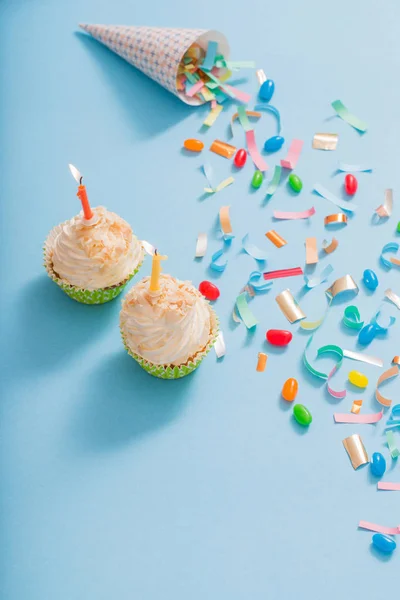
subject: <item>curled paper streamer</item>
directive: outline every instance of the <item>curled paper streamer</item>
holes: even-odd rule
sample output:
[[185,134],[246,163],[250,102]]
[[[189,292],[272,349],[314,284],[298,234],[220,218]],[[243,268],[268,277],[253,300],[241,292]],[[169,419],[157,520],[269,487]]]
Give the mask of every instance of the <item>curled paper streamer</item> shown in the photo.
[[389,242],[383,247],[381,252],[380,259],[382,263],[386,268],[390,269],[394,266],[392,265],[399,266],[400,266],[400,260],[395,258],[387,259],[383,256],[388,252],[392,252],[397,253],[397,252],[399,248],[399,244],[395,242]]
[[260,69],[256,71],[256,76],[258,80],[259,85],[261,86],[267,79],[267,78],[263,69]]
[[281,159],[280,163],[283,168],[294,169],[296,165],[302,150],[303,144],[304,143],[302,140],[294,139],[291,144],[287,155],[285,159]]
[[296,268],[277,270],[262,273],[265,280],[280,278],[283,278],[293,276],[302,275],[303,271],[301,267],[294,267]]
[[378,207],[375,211],[378,216],[382,218],[386,218],[391,216],[393,207],[393,190],[391,189],[386,189],[385,191],[385,195],[383,204]]
[[377,485],[377,489],[379,490],[392,491],[400,491],[400,483],[384,482],[378,482]]
[[361,316],[357,307],[353,305],[350,305],[345,308],[343,319],[343,324],[350,328],[358,331],[362,329],[364,325],[364,321],[361,321]]
[[210,147],[210,151],[211,151],[217,154],[226,158],[231,159],[235,153],[236,151],[236,147],[229,144],[225,142],[218,140],[214,140],[214,141]]
[[274,171],[272,179],[268,185],[266,192],[266,197],[271,197],[275,192],[279,184],[281,177],[282,167],[278,165],[276,165],[274,169]]
[[395,459],[399,457],[400,455],[400,451],[396,444],[396,443],[393,431],[386,431],[385,436],[386,434],[386,441],[392,458]]
[[338,241],[334,238],[333,237],[331,242],[326,241],[328,240],[323,240],[322,245],[323,250],[328,254],[332,253],[338,246]]
[[271,287],[273,283],[272,281],[268,281],[264,283],[260,283],[260,279],[262,282],[264,279],[262,273],[258,271],[254,271],[249,275],[248,285],[253,289],[255,293],[262,292],[267,290]]
[[354,173],[355,172],[369,172],[373,170],[372,167],[366,166],[367,165],[354,164],[354,165],[341,162],[339,162],[338,169],[338,171]]
[[306,316],[303,312],[298,304],[294,298],[290,290],[286,289],[276,296],[275,300],[283,313],[290,323],[294,323],[302,319],[306,318]]
[[324,225],[326,226],[336,224],[334,225],[339,224],[344,223],[342,224],[347,224],[347,217],[348,216],[343,213],[336,213],[338,214],[333,214],[329,215],[324,218]]
[[338,134],[326,133],[316,133],[313,138],[312,148],[322,150],[336,150],[337,145],[338,141]]
[[365,353],[356,352],[344,349],[343,350],[343,356],[346,358],[365,363],[383,368],[383,360],[379,358],[364,354]]
[[377,401],[381,404],[386,407],[391,407],[392,400],[384,397],[380,392],[378,388],[379,388],[380,384],[390,378],[395,377],[399,374],[399,368],[396,364],[383,373],[382,374],[377,381],[375,394]]
[[333,389],[329,384],[329,380],[330,380],[341,365],[341,362],[338,367],[337,364],[328,375],[327,384],[327,390],[329,394],[333,397],[337,399],[341,399],[345,398],[347,393],[345,388],[344,390],[338,391],[333,390]]
[[307,321],[303,320],[300,324],[300,328],[307,331],[314,331],[320,327],[325,319],[329,310],[330,306],[329,304],[325,312],[321,318],[315,321]]
[[222,248],[213,254],[211,258],[210,268],[215,271],[219,272],[223,272],[225,270],[228,261],[226,260],[222,263],[217,262],[224,252]]
[[236,308],[241,319],[247,328],[248,329],[255,327],[258,323],[258,321],[251,311],[248,305],[246,297],[246,292],[243,292],[237,297],[236,302]]
[[400,534],[400,525],[396,527],[388,527],[364,521],[360,521],[358,525],[358,527],[364,529],[380,533],[387,535],[393,535]]
[[261,261],[263,261],[267,259],[267,253],[256,246],[249,241],[249,234],[247,234],[243,237],[242,242],[242,246],[244,251],[256,260]]
[[206,256],[205,255],[207,250],[207,246],[208,242],[207,233],[199,233],[197,238],[196,249],[195,257],[197,258]]
[[386,326],[381,326],[378,321],[380,317],[381,311],[378,311],[375,316],[371,319],[371,323],[376,327],[377,333],[382,334],[386,334],[388,329],[396,322],[396,318],[392,316],[390,316],[388,325]]
[[234,182],[234,178],[230,177],[224,180],[219,184],[215,188],[212,183],[213,171],[211,165],[207,164],[203,164],[202,169],[204,174],[210,187],[204,188],[205,193],[215,193],[220,191]]
[[351,413],[359,415],[363,402],[362,400],[354,400],[352,405],[351,412]]
[[345,204],[337,197],[326,189],[320,184],[318,183],[314,185],[314,191],[322,197],[330,201],[341,209],[342,211],[346,211],[351,213],[355,211],[358,207],[353,204]]
[[265,234],[268,239],[278,248],[280,248],[287,244],[287,241],[279,235],[276,231],[272,230],[270,230]]
[[230,206],[224,206],[220,208],[219,215],[221,229],[224,235],[224,239],[231,239],[235,236],[232,235],[232,228],[229,211]]
[[267,354],[260,352],[258,354],[258,360],[257,364],[256,371],[261,372],[263,372],[265,369],[267,362],[267,358],[268,358]]
[[[237,113],[239,120],[240,123],[245,132],[252,130],[253,128],[249,121],[247,116],[247,112],[243,106],[240,106]],[[232,123],[234,119],[234,117],[233,116],[232,119]]]
[[339,117],[348,123],[353,127],[359,131],[363,133],[367,130],[367,124],[351,113],[349,111],[343,103],[339,100],[335,100],[331,105]]
[[313,277],[309,277],[306,275],[304,275],[304,282],[305,280],[306,287],[310,288],[310,289],[315,287],[326,281],[334,269],[333,268],[333,267],[329,264],[324,267],[319,275]]
[[397,355],[393,357],[392,362],[394,364],[400,365],[400,356]]
[[334,413],[334,419],[336,423],[347,423],[370,424],[374,424],[378,422],[382,419],[383,415],[383,411],[379,411],[381,412],[370,414],[360,414]]
[[204,126],[211,127],[215,122],[219,115],[223,109],[223,106],[219,104],[215,105],[217,106],[211,108],[210,112],[206,118],[203,123]]
[[273,215],[274,219],[284,219],[288,220],[305,219],[310,217],[314,215],[316,211],[314,207],[311,207],[311,208],[305,211],[299,212],[288,212],[278,211],[274,210]]
[[315,264],[318,262],[318,258],[317,241],[316,237],[309,237],[305,239],[306,259],[306,263],[307,265],[311,264]]
[[361,466],[368,463],[369,459],[363,443],[359,434],[354,434],[346,438],[342,442],[347,453],[351,461],[352,465],[355,470]]
[[[262,116],[260,112],[246,110],[245,113],[246,116],[258,119]],[[231,131],[232,137],[234,134],[233,125],[235,121],[239,118],[239,112],[235,112],[231,119]],[[243,121],[243,117],[242,118],[241,122],[243,129],[243,122],[245,123],[246,127],[248,127],[248,129],[252,129],[252,128],[248,120],[249,119]],[[242,111],[241,114],[243,115]]]
[[249,130],[251,131],[246,131],[246,137],[247,147],[250,155],[257,169],[263,172],[269,169],[267,164],[262,157],[257,147],[254,130]]
[[277,134],[278,136],[281,132],[281,119],[279,111],[277,108],[269,104],[259,104],[255,106],[255,110],[258,111],[263,111],[272,113],[275,117],[277,121]]
[[396,294],[390,289],[386,289],[384,293],[385,298],[389,300],[391,302],[400,310],[400,297]]
[[350,275],[346,275],[334,281],[333,283],[325,292],[325,293],[331,301],[338,295],[344,292],[353,291],[358,294],[359,289],[352,277]]
[[230,96],[246,104],[251,100],[251,95],[238,89],[231,86],[232,85],[225,84],[225,86],[224,86],[228,92]]
[[226,347],[224,339],[223,333],[224,332],[220,331],[215,343],[214,347],[217,358],[222,358],[226,353]]
[[[326,345],[318,348],[316,357],[318,358],[322,355],[328,353],[332,353],[338,358],[334,367],[335,371],[339,369],[343,361],[343,353],[342,349],[338,346],[334,345]],[[308,359],[307,355],[307,351],[313,339],[313,334],[309,339],[306,345],[303,355],[303,361],[308,371],[313,375],[320,379],[327,380],[333,374],[332,370],[329,374],[319,371],[312,366]]]
[[155,252],[155,247],[151,244],[145,240],[142,240],[141,243],[145,251],[148,255],[153,256]]

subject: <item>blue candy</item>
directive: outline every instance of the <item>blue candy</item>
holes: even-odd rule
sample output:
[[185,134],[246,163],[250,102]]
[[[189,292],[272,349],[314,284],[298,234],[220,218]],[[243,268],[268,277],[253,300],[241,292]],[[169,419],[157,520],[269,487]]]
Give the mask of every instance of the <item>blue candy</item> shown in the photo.
[[370,462],[370,469],[372,473],[375,477],[382,477],[385,472],[386,468],[386,462],[384,457],[381,453],[377,452],[373,452],[372,458]]
[[395,540],[391,537],[380,533],[375,533],[372,538],[372,543],[375,547],[375,548],[381,552],[388,554],[392,552],[396,549],[396,544]]
[[283,137],[279,136],[274,136],[268,139],[267,139],[264,145],[264,150],[268,152],[275,152],[279,150],[282,146],[284,142],[285,141]]
[[377,276],[374,271],[370,269],[366,269],[363,274],[363,281],[365,286],[369,289],[373,291],[377,288],[379,283],[378,280]]
[[259,91],[259,95],[260,99],[266,102],[270,101],[272,97],[274,92],[275,86],[274,82],[268,78],[261,86]]
[[371,343],[371,342],[375,337],[375,336],[378,331],[378,330],[375,325],[374,325],[370,323],[366,325],[365,325],[361,330],[358,337],[358,342],[363,345],[367,345]]

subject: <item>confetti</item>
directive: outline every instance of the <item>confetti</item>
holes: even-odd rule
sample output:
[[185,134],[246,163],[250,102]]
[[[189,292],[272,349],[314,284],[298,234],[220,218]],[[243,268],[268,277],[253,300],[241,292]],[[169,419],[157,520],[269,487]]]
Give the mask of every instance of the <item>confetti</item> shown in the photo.
[[225,142],[218,140],[214,140],[214,141],[210,147],[210,151],[211,151],[217,154],[226,158],[231,159],[235,153],[236,151],[236,147],[229,144]]
[[[370,424],[374,424],[378,422],[382,419],[383,415],[383,411],[379,411],[381,412],[370,414],[360,414],[334,413],[334,419],[336,423],[347,423]],[[361,401],[354,401],[357,402],[363,402]]]
[[338,206],[342,211],[346,211],[351,213],[355,211],[358,207],[353,204],[344,204],[340,199],[330,192],[324,188],[321,184],[318,183],[314,185],[314,191],[322,197]]
[[335,239],[337,238],[332,238],[332,241],[330,242],[326,241],[328,240],[323,240],[322,245],[323,250],[328,254],[329,254],[335,251],[338,246],[338,240]]
[[207,249],[208,242],[207,233],[199,233],[197,239],[195,257],[197,258],[204,257],[206,253]]
[[347,215],[346,215],[342,213],[336,213],[338,214],[333,214],[329,215],[324,218],[324,226],[341,224],[347,224]]
[[333,269],[332,265],[328,264],[322,270],[319,275],[313,276],[315,277],[310,277],[304,274],[304,280],[307,288],[313,288],[321,284],[326,281],[334,269]]
[[381,383],[382,383],[388,379],[398,376],[399,372],[399,368],[396,364],[383,373],[379,378],[376,385],[376,389],[375,394],[377,401],[381,404],[386,407],[391,407],[392,400],[384,397],[379,391],[379,387]]
[[267,80],[267,78],[263,69],[260,69],[256,71],[256,75],[258,82],[260,86]]
[[275,300],[283,313],[290,323],[294,323],[302,319],[306,318],[306,316],[303,312],[289,289],[286,289],[276,296]]
[[393,252],[396,254],[399,248],[399,244],[395,242],[389,242],[383,247],[381,252],[380,259],[381,263],[387,268],[390,269],[394,266],[392,265],[399,266],[400,266],[400,260],[395,258],[387,259],[383,256],[388,252]]
[[205,126],[210,127],[213,125],[223,109],[222,105],[217,104],[215,107],[212,107],[208,115],[204,121],[203,124]]
[[256,260],[261,261],[263,261],[267,259],[267,253],[256,246],[249,241],[249,234],[247,234],[243,237],[242,242],[242,246],[244,251]]
[[355,470],[361,466],[368,463],[369,459],[363,443],[361,438],[358,434],[354,434],[346,438],[342,442],[344,447],[351,461],[352,465]]
[[303,140],[294,139],[291,144],[287,155],[285,159],[281,159],[280,163],[283,168],[290,169],[294,169],[296,165],[303,147]]
[[[336,371],[339,369],[343,361],[343,353],[342,349],[338,346],[334,345],[326,345],[321,347],[317,351],[316,358],[317,358],[324,354],[329,353],[333,354],[338,358],[334,367]],[[313,335],[309,339],[306,345],[303,355],[303,361],[306,367],[310,373],[318,378],[325,380],[328,380],[332,373],[332,371],[328,374],[317,370],[312,366],[308,359],[307,355],[307,351],[313,339]]]
[[257,364],[256,371],[260,372],[264,372],[264,371],[266,367],[268,355],[262,352],[259,352],[258,355],[258,360]]
[[292,276],[303,275],[303,271],[301,267],[296,267],[294,268],[278,270],[276,270],[262,273],[265,280],[280,278],[290,277]]
[[272,230],[270,230],[265,234],[268,239],[278,248],[280,248],[287,244],[287,241],[279,235],[276,231]]
[[264,283],[260,283],[261,279],[263,282],[263,274],[259,271],[253,271],[249,277],[248,284],[254,291],[256,293],[262,292],[268,290],[273,284],[272,280]]
[[260,154],[256,143],[254,130],[246,131],[246,137],[247,147],[250,155],[257,169],[263,172],[269,169],[269,167]]
[[343,324],[350,328],[358,331],[362,329],[364,325],[364,321],[361,320],[361,316],[357,307],[353,305],[350,305],[345,308],[343,319]]
[[333,283],[325,292],[329,299],[332,300],[338,295],[344,292],[352,291],[356,294],[358,294],[359,289],[352,277],[350,275],[346,275],[334,281]]
[[383,218],[387,218],[391,216],[393,207],[393,190],[391,189],[386,189],[385,191],[385,195],[383,204],[378,207],[375,211],[375,212],[379,217]]
[[396,294],[389,288],[390,289],[385,290],[384,295],[386,299],[387,299],[391,302],[400,310],[400,297]]
[[269,183],[266,192],[266,197],[271,197],[275,192],[278,187],[281,177],[282,167],[278,165],[276,166],[275,166],[273,175],[272,179]]
[[240,317],[247,328],[247,329],[251,329],[257,325],[258,321],[251,311],[248,305],[246,297],[246,292],[243,292],[237,297],[236,302],[236,308]]
[[317,241],[316,237],[309,237],[305,239],[306,257],[306,265],[315,264],[318,262],[318,258]]
[[[256,118],[257,119],[261,117],[262,115],[260,112],[245,110],[245,115],[248,117]],[[239,112],[235,112],[231,119],[231,132],[232,138],[234,135],[233,123],[239,118]],[[248,122],[248,128],[250,129],[252,128],[247,118],[247,123],[244,119],[244,123],[246,123],[246,128]],[[243,116],[241,122],[243,128],[243,126]],[[242,111],[241,114],[243,114]]]
[[314,207],[311,207],[311,208],[305,211],[299,212],[288,212],[278,211],[274,210],[273,215],[274,219],[284,219],[288,220],[305,219],[310,217],[314,215],[316,211]]
[[367,166],[363,165],[355,164],[354,165],[341,162],[339,162],[338,169],[338,171],[354,173],[352,172],[369,172],[373,170],[372,167]]
[[339,100],[335,100],[331,105],[339,117],[348,123],[353,127],[359,131],[363,133],[367,130],[367,125],[356,116],[349,112],[345,105]]
[[354,400],[352,404],[351,413],[355,414],[359,414],[362,406],[363,402],[362,400]]
[[390,453],[392,458],[395,459],[399,457],[400,455],[400,451],[396,444],[394,433],[391,431],[386,431],[385,436],[386,434],[386,439],[389,450]]
[[393,535],[400,534],[400,525],[396,527],[388,527],[364,521],[360,521],[358,525],[358,527],[364,529],[388,535]]
[[232,228],[229,211],[230,206],[224,206],[220,208],[219,217],[221,229],[226,240],[233,239]]
[[313,138],[312,149],[316,149],[329,151],[336,150],[337,145],[338,141],[338,134],[326,133],[316,133]]
[[400,483],[384,482],[378,482],[377,485],[377,489],[379,490],[392,491],[400,491]]
[[383,368],[383,360],[379,358],[364,354],[365,353],[356,352],[349,350],[343,349],[343,356],[346,358],[357,361],[362,362]]
[[224,253],[223,249],[220,249],[213,254],[211,258],[210,268],[215,271],[219,272],[223,272],[225,270],[228,261],[226,260],[222,263],[217,262]]
[[226,353],[226,347],[224,339],[224,336],[222,331],[220,331],[216,340],[214,347],[216,355],[218,359],[223,357]]
[[269,104],[259,104],[255,106],[255,110],[258,111],[263,111],[268,112],[274,115],[276,119],[277,123],[277,135],[281,134],[280,133],[282,128],[281,123],[281,119],[279,110],[275,107]]

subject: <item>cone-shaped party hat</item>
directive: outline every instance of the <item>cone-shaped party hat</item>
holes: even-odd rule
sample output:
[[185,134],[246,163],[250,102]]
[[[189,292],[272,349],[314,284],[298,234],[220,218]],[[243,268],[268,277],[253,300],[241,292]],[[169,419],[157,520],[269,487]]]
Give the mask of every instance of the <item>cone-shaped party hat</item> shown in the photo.
[[187,96],[184,92],[177,90],[177,80],[178,68],[185,53],[192,44],[196,44],[206,51],[209,40],[217,42],[219,52],[227,58],[229,53],[228,43],[224,35],[213,30],[193,29],[165,28],[137,26],[96,25],[80,24],[80,27],[149,77],[177,96],[187,104],[196,105],[202,104],[204,101],[198,98]]

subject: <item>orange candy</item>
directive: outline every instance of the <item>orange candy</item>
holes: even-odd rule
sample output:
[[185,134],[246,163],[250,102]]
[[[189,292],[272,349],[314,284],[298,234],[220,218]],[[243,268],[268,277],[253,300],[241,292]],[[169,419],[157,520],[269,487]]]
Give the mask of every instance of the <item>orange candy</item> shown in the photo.
[[204,143],[199,140],[193,139],[186,139],[184,142],[184,148],[190,151],[195,152],[201,152],[204,147]]
[[290,378],[285,381],[285,382],[282,389],[282,397],[287,401],[291,402],[296,398],[298,390],[298,383],[296,379],[294,378]]

